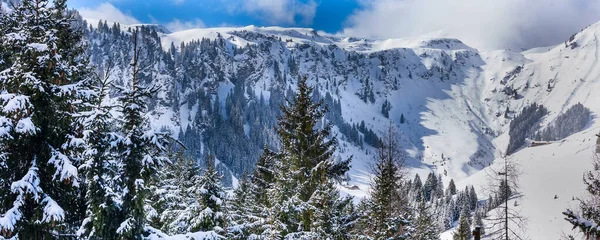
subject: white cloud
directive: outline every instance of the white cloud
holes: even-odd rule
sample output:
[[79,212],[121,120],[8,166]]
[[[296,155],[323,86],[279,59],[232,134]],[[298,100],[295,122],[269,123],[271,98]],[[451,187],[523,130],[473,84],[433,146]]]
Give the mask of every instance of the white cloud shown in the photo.
[[117,22],[128,25],[133,24],[138,24],[141,22],[129,14],[124,13],[120,10],[109,3],[106,2],[101,4],[94,8],[82,8],[78,9],[81,16],[88,19],[101,20],[105,20],[111,22]]
[[182,21],[178,19],[174,19],[174,20],[166,24],[165,27],[171,31],[175,32],[178,31],[196,28],[204,28],[205,26],[204,22],[200,19],[195,19],[191,21]]
[[184,3],[186,1],[184,0],[173,0],[173,3],[176,5],[180,5]]
[[298,24],[297,20],[306,25],[312,24],[314,18],[316,13],[317,3],[313,0],[308,1],[292,0],[248,0],[244,1],[232,0],[223,1],[227,4],[230,11],[241,11],[258,16],[269,24]]
[[490,49],[496,49],[508,47],[515,49],[550,45],[562,42],[572,34],[590,24],[600,20],[600,1],[578,0],[429,0],[379,0],[367,1],[362,1],[364,9],[356,12],[347,19],[348,27],[343,30],[343,34],[365,37],[392,38],[405,37],[419,35],[441,30],[451,37],[455,37],[474,47]]

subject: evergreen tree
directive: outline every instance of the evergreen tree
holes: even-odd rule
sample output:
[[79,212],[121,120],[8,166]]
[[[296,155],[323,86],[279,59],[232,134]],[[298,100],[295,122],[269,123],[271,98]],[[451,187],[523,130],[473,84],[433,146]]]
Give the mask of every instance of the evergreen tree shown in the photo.
[[373,173],[374,177],[371,184],[371,191],[368,203],[369,210],[368,211],[369,217],[372,221],[369,233],[374,239],[394,239],[403,238],[408,232],[410,223],[408,217],[410,213],[406,196],[403,196],[401,191],[401,184],[403,180],[402,168],[404,163],[393,128],[390,126],[383,141],[380,145],[375,161],[376,161]]
[[478,199],[477,195],[473,186],[471,184],[471,188],[470,186],[468,193],[469,202],[469,206],[471,210],[475,210],[477,208],[478,204]]
[[119,184],[114,181],[115,173],[119,171],[118,166],[114,160],[114,150],[113,146],[120,140],[119,135],[112,126],[114,125],[114,116],[110,113],[115,107],[105,102],[108,97],[108,90],[111,85],[110,78],[111,70],[109,66],[102,77],[97,76],[97,82],[93,90],[98,94],[91,103],[91,111],[85,112],[80,116],[83,124],[88,130],[84,131],[83,135],[86,150],[83,155],[84,163],[80,167],[86,175],[87,183],[86,202],[87,206],[86,217],[80,230],[79,235],[91,239],[113,239],[117,238],[116,231],[119,223],[113,220],[119,218],[118,196],[115,187]]
[[260,233],[263,237],[316,238],[326,233],[338,236],[343,236],[351,225],[351,218],[346,216],[346,211],[333,211],[347,209],[351,202],[347,199],[339,199],[339,195],[333,183],[334,179],[344,175],[348,168],[350,159],[336,162],[333,157],[337,142],[335,136],[331,137],[331,127],[329,123],[322,124],[322,119],[328,109],[322,107],[322,102],[314,103],[311,97],[313,89],[307,85],[306,78],[301,78],[298,84],[298,93],[294,96],[289,105],[283,106],[281,110],[283,114],[278,121],[277,132],[281,141],[281,150],[277,153],[265,152],[259,162],[253,181],[257,184],[266,186],[268,200],[263,197],[257,198],[257,205],[269,224],[265,225]]
[[275,202],[270,197],[274,193],[268,189],[274,188],[276,174],[278,161],[277,160],[278,155],[266,148],[265,148],[257,163],[253,174],[250,179],[249,185],[248,204],[249,211],[245,217],[249,234],[256,236],[265,236],[269,235],[264,233],[275,226],[272,225],[273,216],[271,211],[272,205]]
[[171,234],[178,234],[187,233],[192,231],[192,225],[199,212],[202,207],[197,194],[201,186],[199,173],[200,169],[194,161],[188,158],[184,157],[181,151],[174,154],[170,154],[171,164],[162,169],[151,183],[150,187],[153,193],[151,197],[151,208],[147,214],[153,225],[159,228],[166,233]]
[[333,181],[329,181],[324,184],[325,185],[319,186],[312,201],[312,205],[316,206],[312,228],[318,239],[351,239],[350,229],[354,226],[352,225],[358,217],[354,210],[354,206],[352,202],[352,197],[348,196],[344,198],[340,199],[339,192],[335,186]]
[[81,184],[83,176],[78,172],[83,144],[81,124],[75,119],[78,113],[85,110],[90,96],[86,80],[88,76],[87,61],[82,54],[84,49],[81,30],[70,25],[74,15],[66,10],[65,0],[57,0],[52,3],[46,0],[24,0],[15,2],[11,11],[3,12],[0,16],[0,106],[0,227],[5,238],[18,235],[20,239],[54,239],[59,234],[74,234],[81,224],[85,210],[82,196],[85,191],[85,184]]
[[385,116],[383,117],[389,118],[389,111],[390,111],[392,107],[390,102],[386,99],[382,105],[381,109],[381,113]]
[[497,199],[496,197],[496,202],[499,203],[507,201],[512,195],[512,191],[509,185],[510,184],[507,184],[505,180],[500,180],[500,183],[497,191],[498,195]]
[[191,232],[202,231],[214,231],[218,233],[224,232],[227,218],[226,207],[226,194],[221,183],[222,175],[215,170],[214,164],[214,157],[211,153],[207,158],[206,168],[201,176],[199,181],[200,187],[197,191],[194,191],[195,196],[199,201],[200,199],[201,207],[200,211],[196,213],[192,211],[192,216],[198,218],[191,221]]
[[472,237],[472,233],[470,228],[469,219],[468,221],[469,216],[461,214],[459,221],[458,226],[453,234],[453,239],[456,240],[470,240]]
[[449,195],[455,195],[457,191],[455,184],[453,179],[450,180],[447,190],[446,189],[446,193]]
[[420,177],[417,173],[412,183],[412,189],[414,196],[414,200],[417,201],[422,201],[423,199],[423,185]]
[[423,196],[426,201],[430,201],[436,198],[437,197],[442,197],[438,195],[437,196],[440,187],[438,185],[438,179],[435,175],[434,173],[429,173],[426,181],[424,185],[423,186]]
[[146,117],[147,101],[159,88],[155,86],[145,87],[139,77],[143,70],[139,65],[140,49],[137,44],[139,32],[137,27],[133,33],[133,56],[131,66],[131,76],[126,86],[120,88],[121,97],[119,97],[120,111],[122,116],[121,123],[122,139],[119,143],[119,157],[124,166],[123,173],[124,191],[121,209],[124,218],[116,232],[124,238],[133,239],[141,239],[146,223],[146,199],[150,197],[150,190],[147,185],[155,175],[157,168],[168,162],[165,153],[168,142],[168,133],[155,131],[150,126]]
[[429,205],[423,201],[419,201],[416,210],[416,214],[417,216],[414,222],[414,234],[411,235],[411,239],[428,240],[435,240],[439,239],[439,230],[436,224],[436,219],[431,209],[431,205]]
[[492,196],[490,195],[487,200],[485,206],[486,207],[486,211],[488,212],[492,210],[497,206]]
[[238,187],[234,190],[233,197],[228,205],[229,222],[227,234],[229,239],[247,239],[250,234],[250,229],[254,218],[252,209],[248,207],[256,204],[252,202],[251,193],[251,183],[245,173],[239,181]]

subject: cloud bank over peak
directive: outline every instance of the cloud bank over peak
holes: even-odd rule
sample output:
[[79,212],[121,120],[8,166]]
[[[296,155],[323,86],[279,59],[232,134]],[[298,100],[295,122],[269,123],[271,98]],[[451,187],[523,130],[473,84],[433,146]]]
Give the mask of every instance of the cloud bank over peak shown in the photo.
[[113,5],[107,2],[104,2],[93,8],[89,8],[85,7],[78,9],[81,16],[87,19],[101,20],[105,20],[111,22],[116,22],[128,25],[142,23],[130,14],[125,13],[120,10]]
[[205,26],[204,22],[200,19],[197,18],[190,21],[182,21],[179,19],[174,19],[174,20],[170,22],[165,24],[165,27],[171,31],[175,32],[185,30],[197,28],[204,28]]
[[457,38],[474,47],[484,49],[495,49],[510,48],[514,50],[518,50],[557,44],[565,40],[572,34],[591,24],[600,20],[600,1],[580,0],[454,0],[361,0],[362,8],[347,18],[347,27],[342,30],[341,34],[363,37],[390,38],[398,38],[416,36],[438,31],[443,32],[449,37]]

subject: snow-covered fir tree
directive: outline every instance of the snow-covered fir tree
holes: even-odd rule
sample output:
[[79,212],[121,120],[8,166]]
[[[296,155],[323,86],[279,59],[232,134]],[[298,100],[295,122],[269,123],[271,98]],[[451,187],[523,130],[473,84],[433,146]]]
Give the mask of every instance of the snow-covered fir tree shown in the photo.
[[252,202],[251,190],[252,184],[249,180],[247,174],[244,174],[240,180],[239,178],[238,186],[234,190],[232,198],[227,205],[228,213],[228,223],[227,234],[230,239],[244,239],[249,238],[252,219],[255,219],[252,209],[248,206],[252,206],[257,205]]
[[74,234],[79,227],[84,210],[83,202],[81,196],[84,192],[78,167],[81,161],[81,149],[83,145],[81,126],[74,116],[84,110],[91,93],[87,87],[86,81],[88,74],[87,62],[82,54],[84,50],[81,29],[72,26],[73,12],[67,10],[65,0],[50,2],[46,0],[23,0],[15,3],[10,11],[4,12],[0,15],[0,95],[0,225],[2,235],[9,238],[17,235],[22,239],[54,239],[63,234]]
[[218,233],[224,233],[227,221],[227,217],[225,201],[227,196],[221,182],[222,178],[221,174],[215,170],[215,164],[214,155],[209,154],[206,159],[206,167],[203,173],[200,177],[199,182],[200,188],[194,192],[196,198],[201,204],[198,212],[191,211],[191,215],[195,218],[190,222],[192,232],[202,231],[203,232],[214,231]]
[[256,165],[254,172],[250,178],[248,211],[245,217],[246,221],[244,228],[239,230],[244,231],[248,231],[248,234],[255,237],[262,236],[272,236],[275,228],[273,224],[275,218],[272,214],[271,209],[274,202],[269,196],[273,194],[272,190],[276,175],[276,164],[280,162],[277,159],[277,154],[266,148],[265,148]]
[[390,126],[384,137],[375,157],[375,166],[373,170],[374,176],[372,180],[370,195],[366,202],[367,208],[366,216],[367,220],[363,230],[364,235],[377,239],[403,239],[407,238],[412,230],[411,221],[411,210],[409,206],[407,195],[402,191],[404,159],[400,151],[395,132],[392,126]]
[[151,196],[148,184],[156,172],[157,168],[169,160],[164,156],[168,143],[168,133],[155,130],[150,127],[146,116],[147,106],[147,100],[160,88],[156,86],[144,86],[139,76],[143,71],[143,67],[139,66],[140,54],[141,50],[137,45],[139,33],[137,28],[133,33],[133,55],[130,74],[125,86],[119,87],[122,95],[118,98],[120,106],[119,111],[121,115],[120,123],[122,138],[118,144],[118,156],[123,165],[123,172],[124,192],[122,198],[122,212],[123,218],[117,231],[120,236],[130,239],[141,239],[146,223],[146,199]]
[[261,196],[256,196],[256,210],[267,224],[255,233],[267,239],[280,238],[320,238],[328,235],[344,237],[351,225],[352,220],[347,213],[353,210],[347,206],[352,203],[347,199],[341,199],[333,183],[334,179],[344,175],[347,170],[350,159],[336,162],[333,157],[337,143],[336,138],[330,135],[331,124],[321,122],[326,111],[320,102],[314,103],[311,97],[313,89],[309,87],[306,78],[299,80],[298,91],[290,101],[289,105],[282,107],[283,115],[279,118],[277,131],[281,141],[281,150],[276,153],[266,150],[260,160],[252,180],[253,184],[265,186],[267,197]]
[[422,181],[419,175],[417,174],[416,173],[414,180],[412,181],[411,188],[412,198],[416,201],[418,202],[423,201],[423,186]]
[[114,147],[120,140],[120,136],[114,127],[115,119],[111,112],[115,107],[108,100],[108,93],[111,86],[110,77],[111,70],[109,66],[101,77],[96,75],[92,89],[97,93],[90,103],[90,111],[84,112],[79,115],[79,119],[86,128],[83,134],[83,139],[85,142],[85,150],[83,156],[84,163],[79,167],[85,175],[87,191],[85,197],[87,208],[84,220],[78,234],[79,235],[88,239],[113,239],[117,238],[116,231],[119,226],[117,221],[113,221],[119,217],[119,188],[120,182],[115,179],[120,171],[120,167],[119,163],[115,161],[115,151]]
[[414,231],[412,235],[410,239],[435,240],[439,239],[439,234],[440,230],[436,223],[437,221],[434,210],[431,205],[423,201],[419,201],[417,205],[416,210],[416,216],[413,223],[414,227]]
[[161,229],[164,233],[171,234],[180,234],[187,233],[192,231],[192,224],[199,215],[202,205],[198,194],[201,188],[199,172],[200,174],[200,169],[194,161],[184,156],[182,152],[170,153],[171,164],[163,168],[157,173],[157,177],[151,182],[151,189],[153,193],[150,199],[152,207],[148,213],[152,226]]
[[456,229],[453,234],[453,239],[456,240],[469,240],[472,238],[472,234],[469,221],[469,215],[465,212],[462,213],[460,217],[458,223],[458,225]]

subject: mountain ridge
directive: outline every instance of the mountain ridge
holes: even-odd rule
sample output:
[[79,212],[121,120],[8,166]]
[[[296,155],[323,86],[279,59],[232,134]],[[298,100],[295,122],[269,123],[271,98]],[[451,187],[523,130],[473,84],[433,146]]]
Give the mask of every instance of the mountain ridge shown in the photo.
[[[547,127],[552,120],[578,101],[595,113],[600,112],[599,99],[592,93],[600,91],[600,69],[597,65],[599,46],[596,36],[600,29],[600,24],[594,24],[561,44],[519,52],[500,50],[480,52],[455,39],[441,38],[374,40],[322,35],[309,29],[263,28],[251,26],[240,28],[196,29],[166,34],[147,33],[147,44],[154,83],[165,86],[153,107],[152,120],[154,127],[170,129],[179,138],[192,145],[193,156],[200,157],[210,148],[216,151],[224,170],[236,176],[251,168],[255,151],[260,151],[263,143],[278,147],[272,140],[272,126],[277,107],[294,88],[298,77],[307,76],[310,83],[334,112],[326,119],[334,123],[334,130],[340,138],[338,158],[355,157],[346,183],[358,186],[359,190],[340,187],[341,192],[360,198],[366,196],[369,185],[369,167],[374,149],[366,140],[369,132],[382,133],[390,122],[400,130],[400,141],[407,154],[407,164],[411,171],[423,176],[432,171],[443,175],[445,184],[452,178],[463,185],[475,183],[480,191],[484,188],[481,176],[484,170],[504,157],[509,140],[509,123],[523,108],[535,102],[545,105],[550,112],[540,123],[541,128]],[[128,57],[127,38],[101,30],[87,33],[94,44],[91,53],[93,63],[100,64],[113,57]],[[526,149],[513,153],[512,158],[522,158],[533,163],[527,165],[529,173],[539,178],[544,177],[540,170],[528,167],[539,166],[539,159],[526,154],[538,151]],[[561,156],[582,159],[571,172],[576,173],[586,166],[584,155],[568,147]],[[115,80],[127,72],[127,60],[117,65]],[[223,145],[240,151],[238,155],[217,152]],[[598,124],[592,120],[585,132],[598,128]],[[534,226],[540,227],[544,224],[538,214]],[[576,186],[583,184],[555,176]],[[556,225],[558,229],[567,229],[568,223]],[[549,236],[534,230],[536,236]]]

